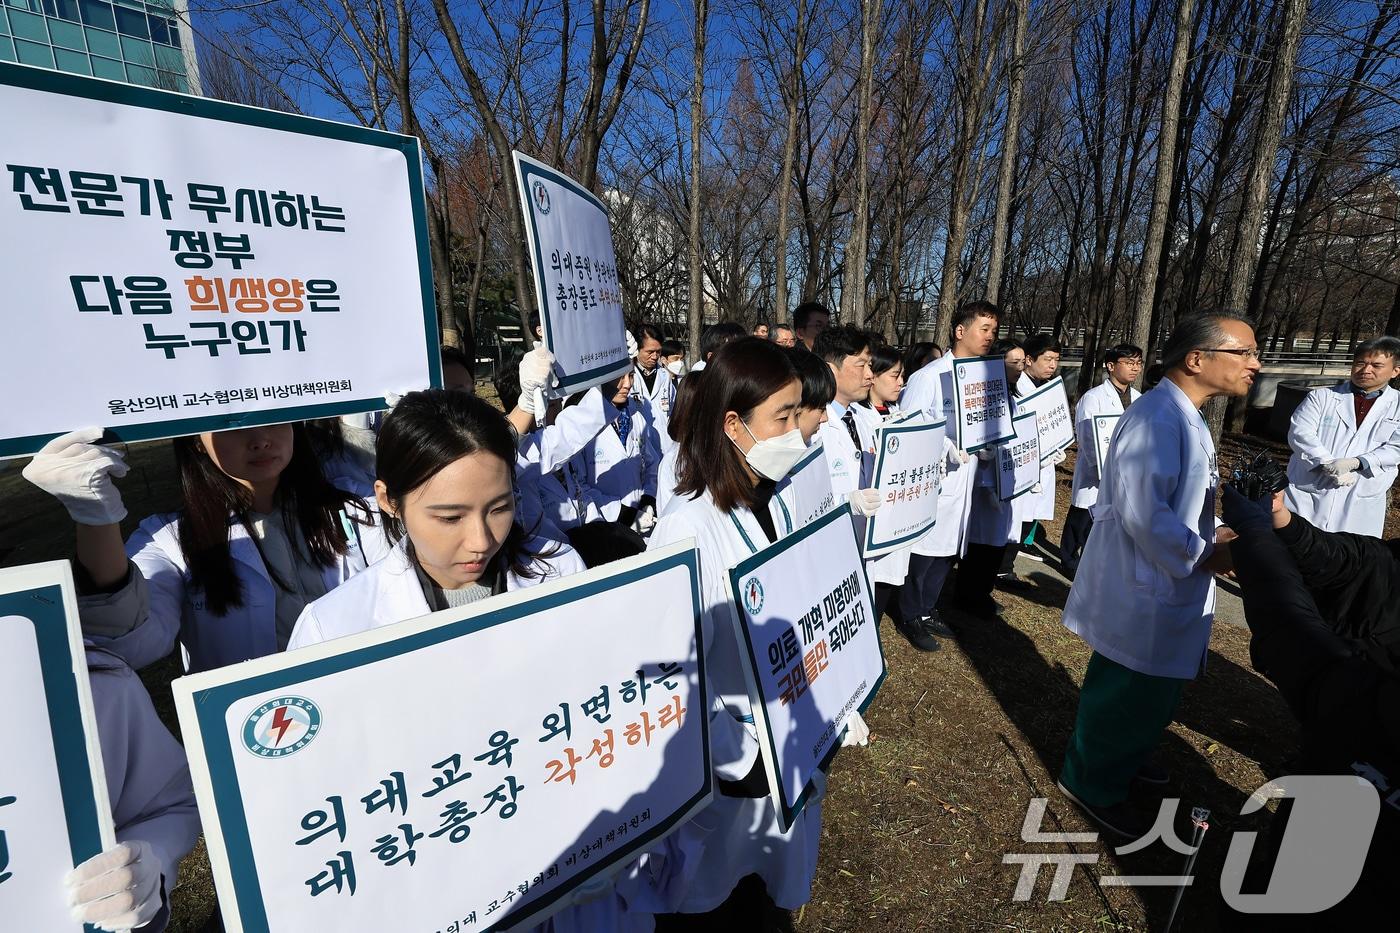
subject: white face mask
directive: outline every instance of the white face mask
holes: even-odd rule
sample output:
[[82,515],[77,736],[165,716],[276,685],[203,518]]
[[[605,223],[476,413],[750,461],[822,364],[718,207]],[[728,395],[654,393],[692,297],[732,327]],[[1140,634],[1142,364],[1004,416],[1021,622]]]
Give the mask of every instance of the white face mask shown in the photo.
[[794,428],[785,434],[775,437],[761,440],[756,439],[745,423],[739,422],[756,442],[745,455],[746,460],[752,469],[761,476],[777,482],[786,477],[794,465],[806,454],[808,449],[798,428]]
[[667,364],[666,369],[673,375],[677,377],[683,376],[685,371],[685,362],[681,359],[677,359]]

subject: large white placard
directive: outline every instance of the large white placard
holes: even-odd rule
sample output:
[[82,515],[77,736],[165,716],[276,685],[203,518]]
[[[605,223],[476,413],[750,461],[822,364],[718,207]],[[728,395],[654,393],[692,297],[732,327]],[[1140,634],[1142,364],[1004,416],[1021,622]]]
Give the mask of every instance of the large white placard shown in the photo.
[[851,527],[850,507],[844,504],[729,569],[727,582],[738,611],[734,617],[740,643],[746,647],[744,665],[767,778],[782,827],[787,828],[810,797],[812,776],[831,761],[851,712],[865,710],[886,673],[868,581]]
[[555,357],[558,395],[576,392],[612,379],[630,369],[616,262],[606,208],[593,193],[554,169],[517,151],[513,153],[545,343]]
[[1092,415],[1092,422],[1095,446],[1094,455],[1097,459],[1098,471],[1101,477],[1107,461],[1112,435],[1118,421],[1122,416],[1121,414]]
[[55,434],[97,424],[128,441],[383,409],[384,395],[441,383],[418,142],[412,137],[0,62],[0,111],[14,131],[0,136],[0,278],[8,284],[3,306],[7,353],[0,375],[0,391],[11,401],[0,413],[0,456],[29,455]]
[[0,927],[14,930],[79,933],[85,928],[71,918],[62,879],[77,865],[114,844],[113,829],[70,570],[65,561],[0,570],[0,711],[0,824]]
[[[834,508],[836,503],[831,480],[831,472],[826,458],[823,444],[817,440],[808,452],[794,467],[787,479],[794,504],[791,527],[795,530],[804,527]],[[784,500],[775,497],[781,508]]]
[[711,788],[704,667],[699,654],[698,558],[693,548],[677,545],[489,601],[176,681],[174,689],[225,924],[235,931],[490,929],[544,919],[576,885],[608,871],[659,839],[709,803]]
[[1013,436],[1012,413],[1005,364],[1001,356],[954,359],[953,367],[953,410],[955,441],[959,449],[971,453]]
[[881,556],[919,540],[936,522],[937,505],[945,459],[946,420],[929,423],[921,412],[914,412],[880,427],[876,437],[877,451],[872,484],[882,493],[883,505],[866,523],[863,550],[866,559]]
[[1036,415],[1040,449],[1039,455],[1042,462],[1071,445],[1075,438],[1072,411],[1066,395],[1062,377],[1056,377],[1025,396],[1015,399],[1014,406],[1017,414],[1030,412]]
[[1011,500],[1030,491],[1040,481],[1040,463],[1038,431],[1038,420],[1033,412],[1027,412],[1012,419],[1016,433],[1013,439],[997,448],[998,478],[998,497],[1004,501]]

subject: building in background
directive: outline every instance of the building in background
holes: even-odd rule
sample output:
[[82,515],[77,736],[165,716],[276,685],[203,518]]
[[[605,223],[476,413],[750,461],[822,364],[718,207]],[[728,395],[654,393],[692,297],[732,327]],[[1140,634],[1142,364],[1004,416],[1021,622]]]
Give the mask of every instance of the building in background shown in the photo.
[[200,94],[200,86],[192,35],[189,30],[188,0],[0,0],[0,59],[174,91]]

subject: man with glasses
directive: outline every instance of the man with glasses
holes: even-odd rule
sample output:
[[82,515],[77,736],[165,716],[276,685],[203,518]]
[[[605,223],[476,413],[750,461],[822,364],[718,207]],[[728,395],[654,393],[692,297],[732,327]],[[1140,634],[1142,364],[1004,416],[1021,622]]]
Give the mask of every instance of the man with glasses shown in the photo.
[[1260,367],[1252,323],[1240,315],[1222,312],[1187,316],[1179,322],[1163,350],[1164,379],[1156,389],[1133,402],[1115,427],[1112,457],[1104,467],[1090,535],[1063,614],[1064,624],[1093,647],[1080,695],[1076,720],[1058,785],[1102,831],[1122,839],[1139,839],[1153,823],[1128,802],[1132,783],[1167,784],[1167,773],[1147,760],[1174,715],[1184,685],[1198,674],[1208,645],[1215,601],[1214,574],[1230,569],[1227,529],[1216,530],[1214,502],[1218,477],[1213,439],[1200,409],[1210,398],[1246,396]]
[[1390,488],[1394,482],[1400,460],[1400,394],[1388,384],[1400,374],[1400,338],[1381,337],[1360,344],[1355,352],[1350,381],[1311,391],[1292,416],[1288,439],[1293,452],[1288,465],[1289,487],[1285,494],[1288,508],[1320,530],[1381,536],[1385,522]]
[[1100,476],[1093,426],[1095,417],[1105,415],[1122,415],[1131,403],[1142,394],[1133,386],[1141,375],[1143,366],[1143,351],[1137,346],[1124,343],[1111,348],[1104,355],[1105,380],[1087,391],[1076,403],[1075,422],[1078,448],[1073,477],[1070,508],[1061,537],[1060,556],[1066,574],[1072,578],[1077,571],[1081,554],[1093,524],[1091,509],[1098,500]]

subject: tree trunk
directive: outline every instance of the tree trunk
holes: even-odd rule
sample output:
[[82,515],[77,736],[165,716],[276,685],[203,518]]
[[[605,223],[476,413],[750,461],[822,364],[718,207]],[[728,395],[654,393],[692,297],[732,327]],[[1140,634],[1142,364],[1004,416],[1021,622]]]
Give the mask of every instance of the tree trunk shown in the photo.
[[703,273],[701,235],[701,173],[703,142],[704,100],[704,72],[708,0],[695,0],[695,43],[693,55],[693,84],[691,94],[691,126],[690,205],[688,243],[689,283],[688,322],[691,349],[698,359],[703,313]]
[[1144,241],[1136,307],[1131,326],[1129,342],[1144,348],[1153,344],[1151,329],[1161,257],[1164,251],[1170,198],[1174,187],[1173,170],[1175,163],[1181,95],[1192,38],[1191,24],[1193,13],[1194,0],[1178,0],[1175,41],[1172,52],[1159,132],[1156,171],[1148,228]]
[[797,0],[795,51],[789,82],[785,84],[784,100],[787,120],[783,152],[783,163],[777,191],[777,229],[774,260],[775,264],[774,323],[787,323],[790,319],[787,276],[787,243],[789,235],[789,204],[799,125],[798,97],[806,56],[807,0]]
[[1397,284],[1384,333],[1389,336],[1400,336],[1400,283]]
[[[1029,16],[1029,0],[1011,0],[1015,7],[1016,13],[1012,28],[1007,107],[998,172],[998,188],[987,278],[986,299],[994,304],[1000,300],[1001,283],[1009,230],[1009,220],[1016,166],[1024,82],[1024,45]],[[1181,0],[1187,4],[1193,0]]]
[[869,138],[875,45],[879,34],[882,0],[861,0],[861,53],[859,77],[858,124],[856,128],[857,174],[857,197],[853,212],[852,225],[843,258],[842,301],[842,320],[857,327],[864,326],[866,289],[866,255],[869,229]]

